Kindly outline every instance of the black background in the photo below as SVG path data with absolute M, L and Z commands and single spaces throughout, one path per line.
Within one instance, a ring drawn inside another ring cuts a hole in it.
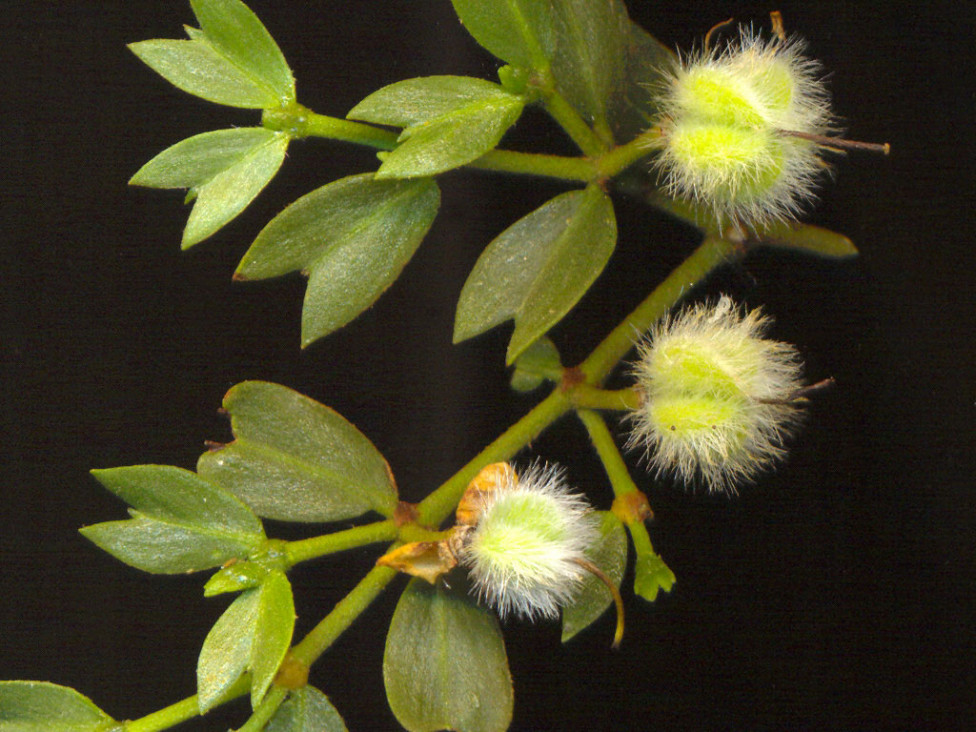
M 971 729 L 976 725 L 974 415 L 973 10 L 968 3 L 680 3 L 630 0 L 631 15 L 668 45 L 687 47 L 728 15 L 760 23 L 777 7 L 828 69 L 836 107 L 852 137 L 892 143 L 892 157 L 849 156 L 809 220 L 849 234 L 862 251 L 858 260 L 834 263 L 766 251 L 716 275 L 696 296 L 726 292 L 776 315 L 775 337 L 798 344 L 812 380 L 835 375 L 838 388 L 819 397 L 786 465 L 733 499 L 688 493 L 633 471 L 656 511 L 651 538 L 679 579 L 672 593 L 649 605 L 627 591 L 628 632 L 622 649 L 611 653 L 609 616 L 564 647 L 555 625 L 506 625 L 519 730 L 768 729 Z M 77 535 L 78 526 L 125 517 L 123 506 L 86 475 L 89 468 L 152 462 L 192 467 L 204 440 L 229 437 L 216 408 L 228 387 L 251 377 L 281 382 L 331 405 L 360 427 L 387 456 L 406 500 L 420 500 L 537 400 L 508 391 L 502 361 L 510 325 L 460 346 L 450 345 L 453 306 L 467 273 L 486 241 L 564 187 L 477 172 L 445 175 L 442 213 L 402 279 L 364 317 L 303 353 L 298 348 L 302 282 L 297 276 L 248 286 L 229 282 L 236 262 L 263 223 L 299 195 L 337 177 L 374 168 L 372 151 L 316 140 L 293 144 L 280 175 L 250 208 L 217 236 L 184 254 L 178 250 L 185 214 L 179 193 L 127 189 L 126 180 L 150 157 L 183 137 L 211 129 L 256 123 L 256 113 L 213 106 L 170 88 L 123 47 L 127 41 L 177 36 L 193 16 L 185 2 L 4 2 L 2 170 L 2 408 L 0 412 L 0 678 L 38 678 L 76 687 L 117 718 L 138 717 L 192 693 L 198 647 L 227 600 L 202 598 L 200 577 L 151 577 L 117 563 Z M 299 99 L 319 112 L 341 116 L 368 92 L 402 78 L 445 72 L 493 78 L 497 63 L 469 39 L 446 0 L 255 2 L 251 5 L 279 42 L 298 79 Z M 619 202 L 619 248 L 595 288 L 554 335 L 569 364 L 578 360 L 695 245 L 695 233 L 631 202 Z M 329 694 L 353 730 L 397 728 L 384 699 L 380 668 L 384 635 L 400 579 L 314 667 L 312 681 Z M 313 626 L 371 565 L 377 553 L 366 549 L 294 569 L 299 634 Z M 570 465 L 572 478 L 605 508 L 610 491 L 578 425 L 567 419 L 535 444 L 538 454 Z M 522 120 L 509 143 L 570 152 L 564 141 L 538 114 Z M 247 717 L 243 701 L 185 729 L 226 729 Z M 273 525 L 278 536 L 298 537 L 302 528 Z

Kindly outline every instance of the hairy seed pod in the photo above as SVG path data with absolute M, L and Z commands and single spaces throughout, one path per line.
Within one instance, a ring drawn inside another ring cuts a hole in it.
M 801 388 L 801 362 L 795 347 L 763 337 L 771 321 L 757 310 L 745 312 L 724 295 L 716 304 L 691 306 L 658 324 L 638 348 L 639 359 L 632 370 L 643 396 L 642 405 L 631 413 L 632 430 L 628 446 L 644 448 L 650 466 L 660 474 L 671 474 L 684 484 L 704 483 L 710 491 L 733 491 L 738 483 L 749 481 L 784 455 L 783 442 L 796 426 L 801 415 L 799 402 L 791 397 Z

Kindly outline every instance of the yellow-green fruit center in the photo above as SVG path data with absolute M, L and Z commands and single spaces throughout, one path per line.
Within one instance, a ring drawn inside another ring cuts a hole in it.
M 725 70 L 705 67 L 690 71 L 683 81 L 678 99 L 685 117 L 702 121 L 709 121 L 743 127 L 758 127 L 764 124 L 764 117 L 757 108 L 752 93 L 737 78 Z
M 703 193 L 729 200 L 746 201 L 765 193 L 777 183 L 785 167 L 784 149 L 773 132 L 708 123 L 687 123 L 672 130 L 669 141 L 670 152 L 675 162 L 694 178 L 694 187 Z
M 713 442 L 724 445 L 727 454 L 739 450 L 745 441 L 747 433 L 743 426 L 742 417 L 748 406 L 744 399 L 722 399 L 706 395 L 673 395 L 654 400 L 648 411 L 657 432 L 665 438 L 669 435 L 680 441 L 695 440 L 700 434 L 716 431 L 722 434 Z M 706 449 L 711 440 L 701 442 L 699 446 Z
M 533 558 L 535 554 L 551 550 L 552 545 L 566 541 L 569 534 L 568 527 L 561 519 L 562 513 L 546 495 L 524 493 L 501 496 L 484 517 L 479 527 L 477 551 L 482 554 L 513 557 Z
M 741 389 L 720 362 L 720 358 L 717 353 L 704 352 L 697 343 L 670 343 L 654 351 L 652 366 L 658 385 L 667 385 L 666 392 L 674 394 L 697 394 L 704 393 L 731 398 L 736 398 L 742 395 Z

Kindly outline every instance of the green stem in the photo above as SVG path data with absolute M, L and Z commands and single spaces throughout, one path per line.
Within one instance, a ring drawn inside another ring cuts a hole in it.
M 200 715 L 197 695 L 193 695 L 176 703 L 138 719 L 124 722 L 123 726 L 124 732 L 156 732 L 160 730 L 167 729 Z M 223 698 L 226 702 L 240 697 L 249 693 L 251 680 L 249 675 L 244 675 L 228 691 Z
M 576 158 L 543 154 L 538 154 L 496 149 L 489 152 L 468 165 L 467 167 L 481 170 L 547 177 L 566 181 L 588 183 L 599 177 L 599 172 L 593 161 L 587 158 Z
M 659 555 L 655 553 L 646 527 L 643 522 L 634 522 L 626 524 L 635 550 L 636 561 L 634 586 L 636 594 L 650 602 L 654 602 L 660 591 L 669 592 L 675 583 L 676 579 L 674 574 Z
M 261 732 L 280 706 L 288 694 L 288 690 L 282 687 L 272 685 L 261 702 L 248 720 L 237 732 Z
M 651 145 L 660 135 L 659 128 L 651 128 L 627 144 L 616 147 L 601 156 L 597 162 L 601 178 L 611 178 L 617 175 L 641 159 L 649 155 L 651 151 Z
M 307 560 L 373 543 L 392 541 L 397 538 L 397 527 L 393 518 L 317 537 L 287 542 L 284 551 L 289 567 Z
M 396 147 L 398 135 L 393 132 L 366 124 L 318 114 L 296 102 L 286 107 L 264 110 L 262 117 L 262 125 L 268 129 L 287 132 L 294 140 L 312 136 L 338 140 L 365 145 L 384 150 L 391 150 Z
M 631 476 L 614 438 L 602 416 L 596 412 L 586 409 L 581 409 L 576 413 L 584 425 L 609 478 L 615 496 L 619 497 L 639 491 Z
M 592 384 L 599 384 L 626 354 L 641 335 L 655 322 L 669 311 L 673 306 L 714 269 L 729 260 L 737 251 L 735 245 L 727 241 L 712 237 L 706 237 L 702 244 L 659 285 L 626 319 L 611 332 L 580 366 L 586 382 Z
M 467 464 L 418 505 L 419 522 L 423 525 L 438 526 L 453 512 L 462 494 L 470 482 L 485 465 L 509 459 L 538 436 L 541 432 L 569 410 L 571 405 L 564 392 L 558 387 L 549 396 L 508 429 Z
M 629 411 L 639 407 L 642 399 L 640 392 L 632 387 L 618 390 L 607 390 L 584 383 L 571 388 L 567 393 L 575 408 L 591 409 L 611 411 Z
M 675 582 L 675 576 L 660 556 L 655 553 L 643 518 L 635 518 L 625 522 L 635 549 L 636 562 L 635 575 L 635 592 L 648 601 L 654 601 L 660 590 L 670 591 Z M 578 415 L 586 428 L 611 483 L 617 499 L 633 494 L 640 494 L 641 500 L 647 501 L 634 482 L 614 438 L 602 416 L 589 410 L 579 410 Z
M 629 531 L 630 531 L 635 550 L 637 556 L 656 555 L 653 549 L 648 532 L 644 523 L 640 522 L 626 525 Z
M 545 109 L 565 131 L 585 155 L 594 158 L 598 158 L 606 152 L 608 147 L 558 91 L 551 88 L 541 88 Z
M 385 567 L 374 567 L 356 586 L 352 591 L 336 604 L 332 611 L 324 618 L 305 636 L 301 642 L 292 648 L 291 654 L 294 659 L 310 667 L 328 648 L 352 623 L 379 594 L 396 575 L 396 571 Z
M 632 346 L 634 334 L 645 330 L 713 269 L 729 259 L 736 251 L 731 243 L 709 237 L 596 348 L 580 367 L 589 386 L 600 382 Z M 553 392 L 418 505 L 420 523 L 430 526 L 440 525 L 455 508 L 468 483 L 487 464 L 509 459 L 573 407 L 569 394 L 558 385 Z M 397 574 L 393 569 L 375 566 L 290 653 L 298 661 L 310 667 L 369 605 Z M 391 519 L 333 534 L 289 543 L 285 550 L 290 564 L 345 549 L 395 538 L 398 530 Z M 125 732 L 155 732 L 175 725 L 200 714 L 195 695 L 140 719 L 126 723 Z M 633 483 L 615 445 L 613 457 L 601 436 L 593 441 L 605 464 L 615 491 L 629 490 Z M 646 529 L 642 523 L 628 524 L 638 556 L 655 557 Z M 627 391 L 613 392 L 576 386 L 582 402 L 601 393 L 608 398 L 628 400 Z M 251 679 L 244 676 L 227 696 L 228 700 L 247 693 Z M 605 424 L 600 416 L 587 410 L 580 410 L 584 424 Z

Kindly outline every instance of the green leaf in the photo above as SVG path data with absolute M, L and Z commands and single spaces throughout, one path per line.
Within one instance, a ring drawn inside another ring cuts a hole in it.
M 214 573 L 204 586 L 204 596 L 209 597 L 229 592 L 237 592 L 258 586 L 269 575 L 269 569 L 260 563 L 251 561 L 237 562 Z
M 93 471 L 92 475 L 106 488 L 148 518 L 167 520 L 180 525 L 208 528 L 244 538 L 262 540 L 264 535 L 261 523 L 248 507 L 222 489 L 190 471 L 167 465 L 138 465 Z
M 251 645 L 249 665 L 252 675 L 252 684 L 251 695 L 252 707 L 257 707 L 270 686 L 290 646 L 296 617 L 293 596 L 291 586 L 284 572 L 279 569 L 271 572 L 261 585 L 257 615 L 255 619 L 254 638 Z
M 257 148 L 277 138 L 280 134 L 261 127 L 225 129 L 207 132 L 187 138 L 164 150 L 144 165 L 129 179 L 129 184 L 157 188 L 196 188 L 205 184 L 223 171 L 239 163 Z
M 397 504 L 397 491 L 388 465 L 383 457 L 365 436 L 333 410 L 283 386 L 266 382 L 250 381 L 236 385 L 224 396 L 223 407 L 230 415 L 235 441 L 219 450 L 202 455 L 197 465 L 199 473 L 237 496 L 261 516 L 288 521 L 329 521 L 355 517 L 372 509 L 385 516 L 392 516 Z
M 638 551 L 636 560 L 634 590 L 636 594 L 648 601 L 654 602 L 660 590 L 670 592 L 676 580 L 675 575 L 665 563 L 662 558 L 651 550 L 646 551 Z
M 237 162 L 219 173 L 207 182 L 190 190 L 196 199 L 182 237 L 182 248 L 186 249 L 209 237 L 242 212 L 276 174 L 285 157 L 289 141 L 285 133 L 274 133 L 267 141 L 255 147 Z
M 547 380 L 557 381 L 561 378 L 562 368 L 559 353 L 554 343 L 548 337 L 541 337 L 530 345 L 514 362 L 514 370 L 510 382 L 513 389 L 520 392 L 527 392 L 535 389 Z
M 272 220 L 260 233 L 240 263 L 235 275 L 237 279 L 259 279 L 278 276 L 296 270 L 308 272 L 310 279 L 303 312 L 302 341 L 304 347 L 346 324 L 375 302 L 395 280 L 418 247 L 436 216 L 440 200 L 439 190 L 432 180 L 404 181 L 377 181 L 369 173 L 335 181 L 300 198 Z
M 189 93 L 219 104 L 238 107 L 265 109 L 281 106 L 295 100 L 295 87 L 291 72 L 279 48 L 255 15 L 240 0 L 190 0 L 202 30 L 187 28 L 190 40 L 157 39 L 129 44 L 129 48 L 144 62 L 175 86 Z
M 672 68 L 675 58 L 674 53 L 635 23 L 630 21 L 626 47 L 626 68 L 617 88 L 610 98 L 609 119 L 615 140 L 622 145 L 629 142 L 651 127 L 660 110 L 656 106 L 653 90 L 665 83 L 664 75 Z
M 143 571 L 156 574 L 183 574 L 219 566 L 229 560 L 246 556 L 257 548 L 259 541 L 200 528 L 181 526 L 166 521 L 147 518 L 133 511 L 134 519 L 101 523 L 81 528 L 80 533 L 103 550 L 125 563 Z
M 433 586 L 424 581 L 413 578 L 402 595 L 392 619 L 386 643 L 383 665 L 385 687 L 390 706 L 401 725 L 411 732 L 431 732 L 444 729 L 463 730 L 467 732 L 503 732 L 511 722 L 513 707 L 513 690 L 502 636 L 496 619 L 462 595 Z
M 785 222 L 767 226 L 758 237 L 764 246 L 793 250 L 825 258 L 847 258 L 857 256 L 858 250 L 850 239 L 843 235 L 823 228 L 805 224 Z
M 434 76 L 407 80 L 385 87 L 370 95 L 348 113 L 350 119 L 405 127 L 398 147 L 386 155 L 376 175 L 380 179 L 430 176 L 463 165 L 480 157 L 495 147 L 509 127 L 517 121 L 524 105 L 524 98 L 509 92 L 497 84 L 474 78 L 454 76 Z
M 230 62 L 244 71 L 255 83 L 268 91 L 282 105 L 295 100 L 295 83 L 290 69 L 278 46 L 262 23 L 246 5 L 238 0 L 191 0 L 191 6 L 205 36 Z
M 265 732 L 347 732 L 347 728 L 338 712 L 325 694 L 312 686 L 306 686 L 291 693 L 288 698 L 278 709 L 265 728 Z
M 0 681 L 0 732 L 106 732 L 121 729 L 121 725 L 116 726 L 113 719 L 94 704 L 90 699 L 71 688 L 50 683 L 33 681 Z
M 235 107 L 261 109 L 279 106 L 279 98 L 220 53 L 205 37 L 199 36 L 192 40 L 157 39 L 131 43 L 127 46 L 138 58 L 176 87 L 188 93 L 218 104 Z
M 244 591 L 220 617 L 206 637 L 198 659 L 197 672 L 198 702 L 202 715 L 220 703 L 224 696 L 246 670 L 252 673 L 251 692 L 252 706 L 257 706 L 267 691 L 290 645 L 294 627 L 295 613 L 291 587 L 283 571 L 275 570 L 268 574 L 259 587 Z
M 495 148 L 505 133 L 520 117 L 524 102 L 513 94 L 508 97 L 476 103 L 424 124 L 407 128 L 401 135 L 398 147 L 386 155 L 376 174 L 377 179 L 412 178 L 435 175 L 461 166 L 476 160 Z
M 629 21 L 625 6 L 618 0 L 562 0 L 553 4 L 556 34 L 556 51 L 552 63 L 552 71 L 557 87 L 576 110 L 591 123 L 607 124 L 607 107 L 613 93 L 623 76 L 626 63 L 626 46 L 629 29 Z
M 259 611 L 261 588 L 255 588 L 244 592 L 234 600 L 213 626 L 204 641 L 197 663 L 197 689 L 200 712 L 204 714 L 217 705 L 230 688 L 247 669 L 250 659 L 255 624 Z
M 488 2 L 481 0 L 451 0 L 454 8 L 462 23 L 480 45 L 497 57 L 512 65 L 524 67 L 544 68 L 552 55 L 554 43 L 552 4 L 550 0 L 495 0 Z
M 626 567 L 627 555 L 627 544 L 626 533 L 620 520 L 611 511 L 599 511 L 598 515 L 600 519 L 599 530 L 600 538 L 587 554 L 587 558 L 600 569 L 619 587 Z M 573 604 L 565 608 L 562 615 L 562 642 L 566 642 L 599 618 L 613 601 L 606 586 L 603 582 L 593 575 L 587 574 L 579 594 Z
M 454 337 L 456 343 L 481 333 L 509 319 L 515 319 L 515 329 L 507 351 L 507 363 L 511 364 L 524 350 L 563 318 L 585 293 L 601 272 L 613 251 L 616 239 L 616 225 L 611 200 L 596 186 L 592 185 L 583 190 L 561 194 L 506 229 L 487 247 L 475 265 L 462 290 L 456 315 Z
M 184 233 L 182 245 L 184 250 L 210 236 L 243 211 L 275 175 L 283 162 L 289 142 L 288 135 L 258 127 L 217 130 L 190 137 L 166 149 L 143 166 L 130 180 L 129 184 L 158 188 L 190 188 L 187 200 L 196 200 Z
M 184 573 L 217 566 L 231 559 L 247 556 L 264 542 L 264 533 L 260 520 L 242 503 L 224 490 L 192 473 L 172 466 L 144 465 L 93 471 L 97 480 L 131 506 L 132 519 L 102 523 L 82 528 L 81 533 L 98 546 L 127 564 L 151 573 Z
M 471 105 L 514 96 L 497 84 L 473 77 L 444 75 L 409 79 L 386 86 L 369 95 L 355 106 L 346 116 L 350 119 L 402 127 L 424 123 Z

